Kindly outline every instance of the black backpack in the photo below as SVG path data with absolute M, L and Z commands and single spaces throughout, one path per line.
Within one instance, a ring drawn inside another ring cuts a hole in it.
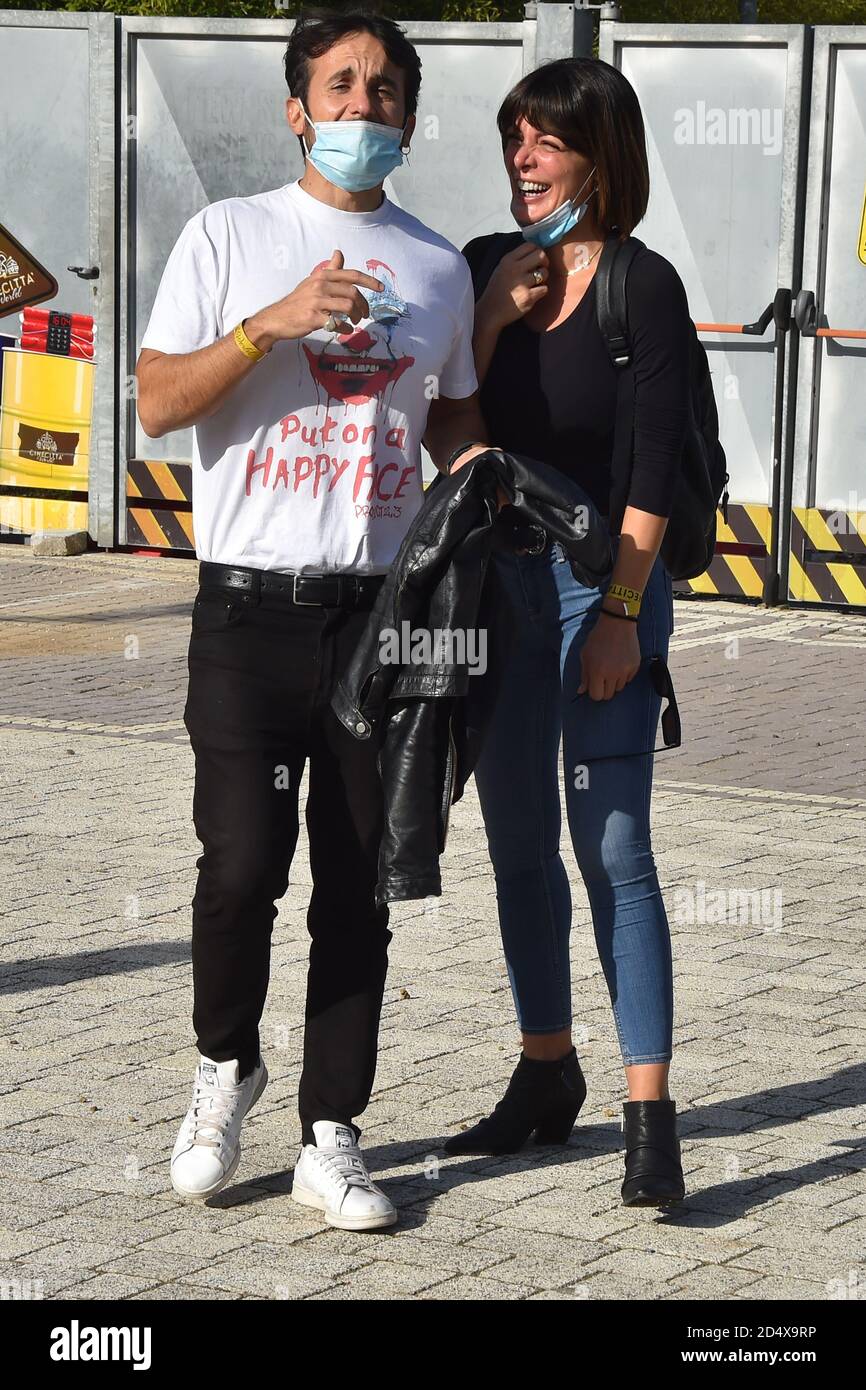
M 725 454 L 719 439 L 718 416 L 706 352 L 690 319 L 690 376 L 689 421 L 671 514 L 659 553 L 673 580 L 689 580 L 704 572 L 712 560 L 716 539 L 716 515 L 719 504 L 727 523 L 728 479 Z M 611 532 L 619 532 L 631 478 L 633 435 L 634 388 L 631 346 L 628 332 L 626 283 L 629 266 L 645 244 L 633 236 L 622 242 L 609 233 L 595 274 L 598 324 L 613 365 L 618 374 L 617 411 L 611 472 L 612 477 L 610 519 Z M 521 242 L 521 234 L 493 234 L 476 277 L 475 296 L 477 300 L 502 256 Z M 471 267 L 476 256 L 471 254 L 467 256 Z

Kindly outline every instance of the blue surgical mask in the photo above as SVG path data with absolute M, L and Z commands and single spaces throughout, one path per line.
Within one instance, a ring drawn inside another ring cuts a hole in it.
M 589 201 L 595 191 L 595 188 L 583 203 L 576 207 L 577 195 L 561 204 L 558 208 L 535 223 L 524 225 L 521 229 L 524 240 L 531 241 L 544 248 L 550 247 L 558 242 L 581 221 L 587 210 Z M 579 193 L 595 171 L 595 165 L 579 189 Z
M 351 193 L 377 187 L 403 161 L 402 142 L 404 127 L 399 130 L 391 126 L 363 120 L 323 121 L 313 122 L 299 98 L 299 103 L 308 123 L 314 130 L 317 138 L 311 148 L 302 136 L 306 157 L 328 181 Z

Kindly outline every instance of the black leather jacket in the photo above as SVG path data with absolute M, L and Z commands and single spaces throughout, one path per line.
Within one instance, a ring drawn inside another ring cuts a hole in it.
M 451 804 L 459 799 L 477 760 L 510 644 L 510 605 L 490 556 L 495 549 L 515 549 L 509 522 L 533 523 L 563 545 L 576 578 L 590 586 L 606 583 L 611 573 L 612 555 L 607 527 L 580 486 L 543 462 L 491 448 L 448 475 L 440 474 L 427 489 L 422 504 L 381 587 L 364 632 L 330 702 L 344 726 L 358 738 L 376 737 L 384 797 L 384 830 L 380 851 L 376 903 L 441 895 L 439 857 L 444 850 Z M 497 484 L 501 485 L 511 505 L 497 510 Z M 521 535 L 517 544 L 532 544 Z

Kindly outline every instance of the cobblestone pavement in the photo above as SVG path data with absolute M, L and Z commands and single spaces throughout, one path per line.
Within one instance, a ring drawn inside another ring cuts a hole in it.
M 573 976 L 578 1048 L 590 1093 L 567 1149 L 526 1151 L 507 1159 L 444 1159 L 440 1140 L 493 1106 L 520 1048 L 496 928 L 494 889 L 473 785 L 454 808 L 444 865 L 444 897 L 392 908 L 393 939 L 375 1096 L 362 1122 L 371 1166 L 402 1214 L 391 1233 L 349 1234 L 330 1229 L 288 1197 L 299 1135 L 296 1111 L 309 881 L 303 838 L 275 929 L 272 982 L 261 1036 L 271 1084 L 244 1128 L 243 1162 L 233 1183 L 206 1207 L 181 1205 L 170 1193 L 166 1162 L 189 1097 L 196 1056 L 190 1024 L 189 907 L 199 846 L 191 823 L 192 759 L 182 721 L 194 563 L 109 555 L 51 562 L 10 546 L 0 549 L 4 866 L 0 1064 L 0 1282 L 49 1298 L 794 1299 L 863 1298 L 866 1291 L 866 1190 L 864 1186 L 866 747 L 863 728 L 866 620 L 852 615 L 678 600 L 670 663 L 683 715 L 685 747 L 656 759 L 655 853 L 672 923 L 677 1005 L 672 1091 L 678 1103 L 688 1201 L 672 1215 L 620 1206 L 623 1075 L 585 898 L 569 846 L 563 848 L 574 888 Z M 766 896 L 718 903 L 734 889 Z

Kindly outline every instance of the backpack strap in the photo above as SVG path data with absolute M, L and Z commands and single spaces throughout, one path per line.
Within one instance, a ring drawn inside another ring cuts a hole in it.
M 595 277 L 598 326 L 617 375 L 616 417 L 611 465 L 611 484 L 609 526 L 612 534 L 619 533 L 630 487 L 633 452 L 634 399 L 634 374 L 631 343 L 628 326 L 626 283 L 629 269 L 635 257 L 645 244 L 632 236 L 622 243 L 614 233 L 608 233 Z
M 637 253 L 644 248 L 644 243 L 633 236 L 621 243 L 614 233 L 608 233 L 600 258 L 596 278 L 596 300 L 598 324 L 613 365 L 618 370 L 630 362 L 631 346 L 628 329 L 626 282 L 628 271 Z

